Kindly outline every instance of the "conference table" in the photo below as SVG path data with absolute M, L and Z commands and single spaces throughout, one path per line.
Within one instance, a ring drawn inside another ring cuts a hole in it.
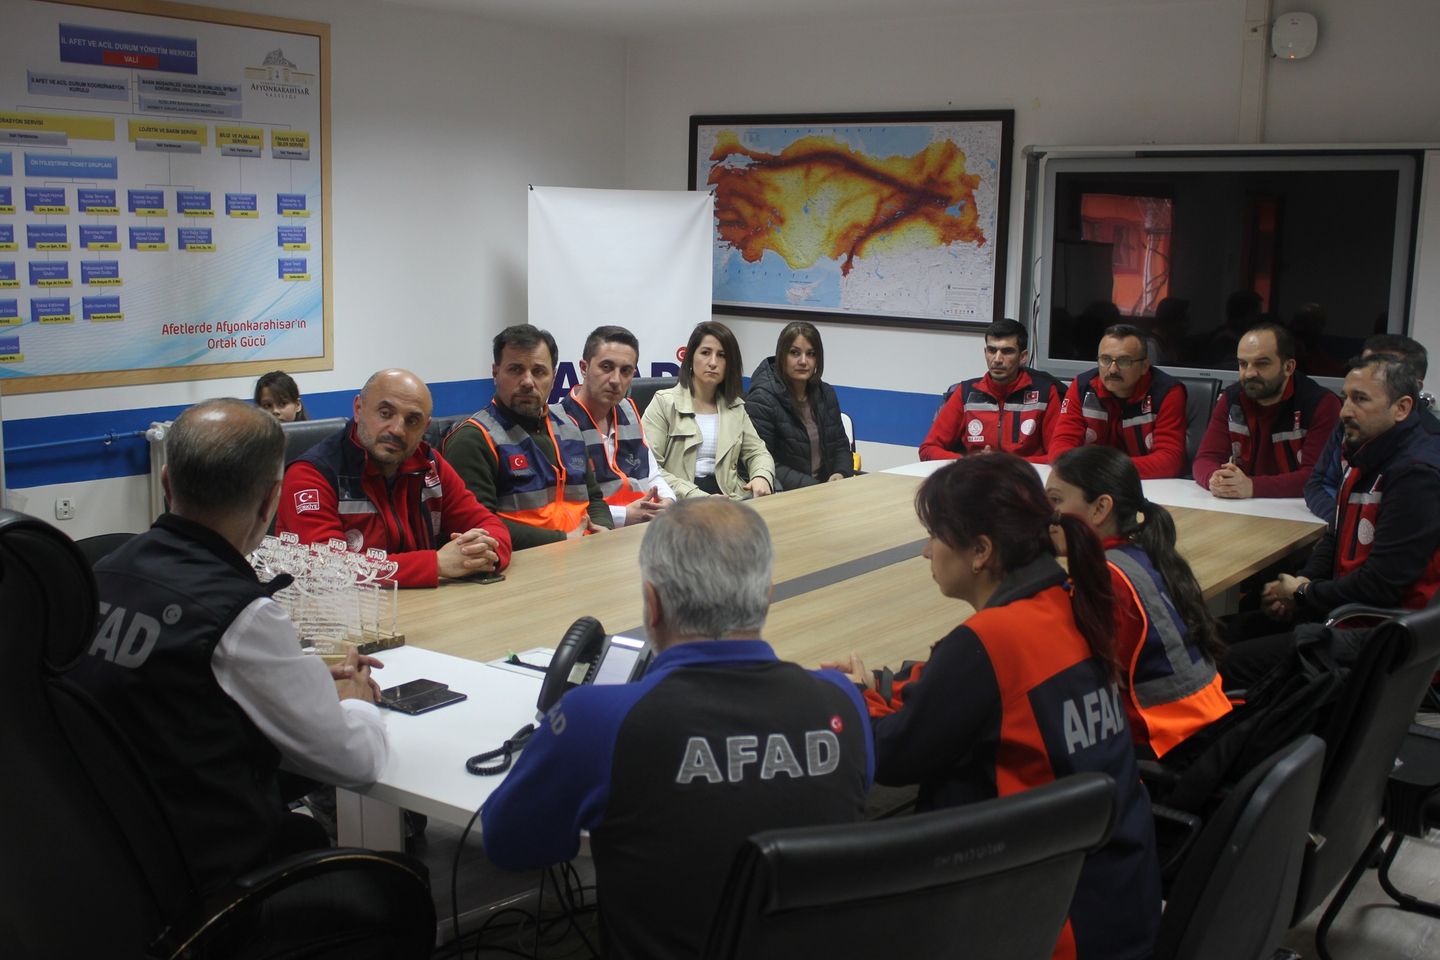
M 402 845 L 399 809 L 409 809 L 464 826 L 502 778 L 467 774 L 465 758 L 495 747 L 533 717 L 540 673 L 497 662 L 516 651 L 527 661 L 543 660 L 577 616 L 594 615 L 610 633 L 644 637 L 637 556 L 643 525 L 517 552 L 501 583 L 460 582 L 400 593 L 398 623 L 407 645 L 381 655 L 387 667 L 377 676 L 384 687 L 422 677 L 441 680 L 470 697 L 466 702 L 416 717 L 387 713 L 392 756 L 379 782 L 361 793 L 340 792 L 340 842 L 394 850 Z M 926 658 L 930 646 L 973 612 L 967 604 L 940 596 L 921 553 L 925 535 L 912 506 L 923 477 L 943 464 L 922 463 L 753 500 L 750 505 L 766 520 L 775 545 L 774 596 L 764 635 L 781 657 L 810 667 L 857 652 L 872 667 Z M 1179 549 L 1191 565 L 1207 599 L 1219 598 L 1240 582 L 1319 538 L 1325 527 L 1297 501 L 1222 501 L 1188 480 L 1145 481 L 1147 499 L 1166 504 L 1175 520 Z

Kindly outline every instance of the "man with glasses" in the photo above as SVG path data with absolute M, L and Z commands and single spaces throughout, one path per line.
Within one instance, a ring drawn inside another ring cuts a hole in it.
M 1100 443 L 1122 450 L 1131 457 L 1142 479 L 1179 477 L 1186 458 L 1186 393 L 1184 384 L 1150 364 L 1142 330 L 1124 323 L 1107 327 L 1100 340 L 1098 366 L 1078 375 L 1065 395 L 1049 452 L 1052 458 L 1084 444 Z

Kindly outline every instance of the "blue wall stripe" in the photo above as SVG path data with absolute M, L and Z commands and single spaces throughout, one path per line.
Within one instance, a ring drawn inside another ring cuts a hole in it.
M 12 448 L 66 439 L 130 433 L 147 429 L 151 422 L 171 420 L 185 408 L 177 405 L 4 421 L 6 485 L 12 489 L 140 475 L 149 473 L 149 442 L 143 437 L 122 437 L 109 444 L 90 442 L 33 450 L 16 450 Z M 919 447 L 939 404 L 939 395 L 839 386 L 835 387 L 843 409 L 852 417 L 857 440 Z M 471 412 L 489 401 L 494 381 L 488 378 L 430 384 L 435 410 L 448 414 Z M 305 405 L 312 418 L 349 417 L 355 391 L 347 390 L 305 395 Z

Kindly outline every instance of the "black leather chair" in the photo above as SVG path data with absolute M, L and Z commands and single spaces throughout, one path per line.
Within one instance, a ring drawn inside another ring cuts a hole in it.
M 1221 390 L 1221 381 L 1206 377 L 1176 376 L 1176 379 L 1185 385 L 1187 393 L 1186 409 L 1187 435 L 1185 476 L 1189 477 L 1189 469 L 1201 444 L 1203 437 Z
M 439 416 L 432 416 L 431 422 L 425 433 L 424 439 L 431 447 L 437 450 L 442 450 L 444 438 L 456 424 L 468 418 L 470 413 L 464 413 Z
M 1440 607 L 1431 606 L 1382 623 L 1365 643 L 1339 698 L 1319 732 L 1328 747 L 1325 766 L 1310 832 L 1325 842 L 1307 847 L 1292 923 L 1297 924 L 1335 892 L 1315 931 L 1317 954 L 1324 960 L 1330 960 L 1325 936 L 1388 833 L 1382 822 L 1383 799 L 1402 741 L 1440 663 Z
M 200 898 L 194 890 L 177 842 L 132 748 L 97 704 L 63 675 L 66 667 L 83 655 L 95 631 L 97 598 L 87 559 L 66 536 L 41 520 L 11 511 L 0 511 L 0 606 L 8 615 L 2 641 L 7 667 L 7 695 L 0 699 L 0 750 L 7 782 L 0 794 L 0 822 L 7 824 L 4 879 L 0 879 L 0 939 L 6 957 L 147 957 L 428 957 L 435 935 L 434 910 L 423 867 L 404 857 L 356 849 L 314 850 L 237 877 L 233 887 Z
M 645 378 L 637 377 L 632 380 L 628 395 L 642 415 L 656 392 L 678 385 L 678 377 L 651 377 Z
M 1265 960 L 1279 946 L 1290 922 L 1325 752 L 1323 741 L 1310 734 L 1278 752 L 1247 774 L 1228 795 L 1199 835 L 1184 866 L 1171 887 L 1157 940 L 1155 960 Z
M 123 545 L 136 535 L 130 532 L 117 532 L 95 535 L 74 542 L 92 569 L 98 561 Z
M 704 957 L 709 960 L 794 960 L 798 957 L 881 956 L 896 952 L 919 958 L 964 957 L 968 960 L 1043 960 L 1050 957 L 1067 915 L 1084 855 L 1107 841 L 1113 815 L 1114 782 L 1104 774 L 1082 774 L 1005 798 L 913 816 L 851 824 L 768 831 L 751 836 L 736 858 L 712 924 Z
M 285 436 L 285 461 L 287 465 L 296 459 L 313 446 L 337 431 L 347 423 L 347 419 L 339 417 L 281 423 Z

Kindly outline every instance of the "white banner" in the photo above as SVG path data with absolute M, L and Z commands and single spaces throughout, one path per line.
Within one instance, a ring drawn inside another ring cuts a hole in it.
M 682 350 L 694 325 L 711 317 L 713 198 L 708 192 L 617 190 L 533 186 L 529 193 L 528 286 L 529 322 L 555 335 L 561 355 L 553 397 L 578 382 L 578 363 L 587 333 L 600 325 L 615 324 L 629 328 L 641 341 L 639 376 L 666 376 L 678 373 L 677 351 Z

